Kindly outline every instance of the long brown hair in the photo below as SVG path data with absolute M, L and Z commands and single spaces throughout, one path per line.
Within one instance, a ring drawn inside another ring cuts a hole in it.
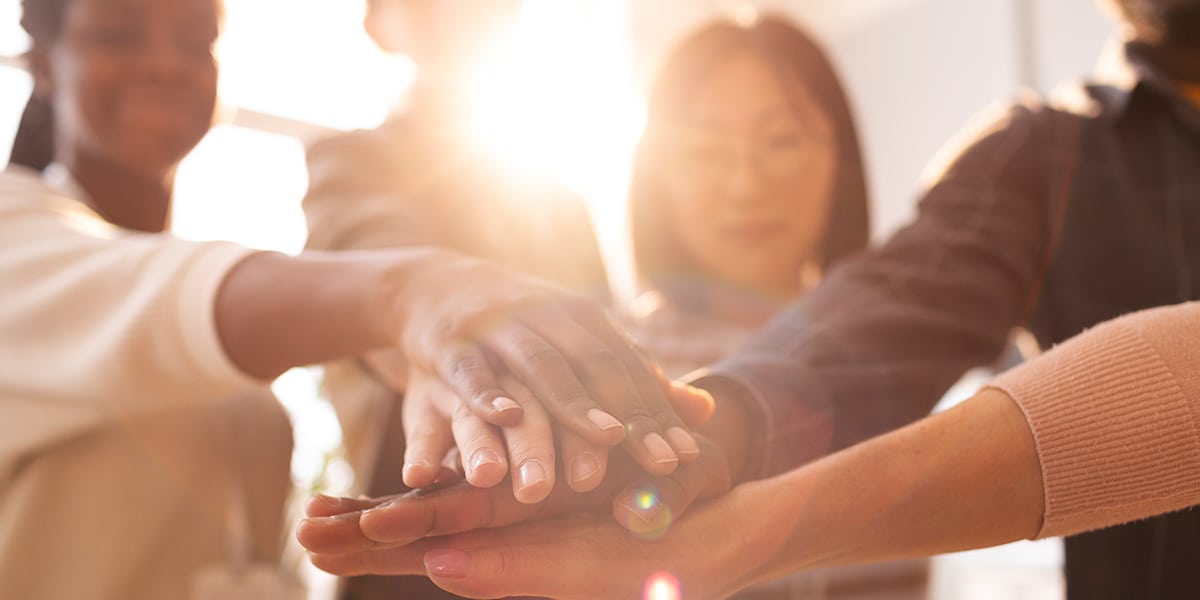
M 867 245 L 869 234 L 868 201 L 864 169 L 851 110 L 833 66 L 815 42 L 789 19 L 766 14 L 748 27 L 725 21 L 712 22 L 690 35 L 668 55 L 651 86 L 648 101 L 648 125 L 635 153 L 629 200 L 634 263 L 640 285 L 655 289 L 667 290 L 696 271 L 679 247 L 674 224 L 668 221 L 659 177 L 664 168 L 653 140 L 656 123 L 668 121 L 688 104 L 696 86 L 717 61 L 738 51 L 748 51 L 765 61 L 778 76 L 787 95 L 795 97 L 799 85 L 808 92 L 832 123 L 837 156 L 829 219 L 819 250 L 822 270 Z

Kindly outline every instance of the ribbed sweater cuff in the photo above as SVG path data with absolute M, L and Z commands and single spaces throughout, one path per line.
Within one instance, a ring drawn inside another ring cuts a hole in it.
M 1098 327 L 999 377 L 990 387 L 1006 392 L 1020 405 L 1031 427 L 1041 465 L 1045 496 L 1044 522 L 1036 537 L 1066 535 L 1166 512 L 1195 503 L 1196 490 L 1200 490 L 1200 447 L 1194 401 L 1200 389 L 1195 373 L 1196 343 L 1189 341 L 1200 329 L 1184 328 L 1170 308 L 1138 313 Z

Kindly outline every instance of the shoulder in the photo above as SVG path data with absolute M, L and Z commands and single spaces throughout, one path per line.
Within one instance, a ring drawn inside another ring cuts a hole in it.
M 341 153 L 350 150 L 377 151 L 387 149 L 395 145 L 393 138 L 385 131 L 381 129 L 357 130 L 337 133 L 319 138 L 307 145 L 306 151 L 310 160 L 315 156 L 320 157 L 329 154 Z
M 981 177 L 1016 182 L 1016 170 L 1025 173 L 1035 168 L 1048 157 L 1054 156 L 1057 148 L 1064 139 L 1064 126 L 1075 119 L 1075 115 L 1039 94 L 1026 91 L 1009 100 L 995 103 L 977 114 L 953 137 L 937 153 L 922 175 L 922 182 L 926 188 L 938 183 L 960 179 L 975 179 Z
M 11 166 L 0 173 L 0 208 L 7 210 L 37 206 L 46 207 L 48 203 L 56 201 L 67 202 L 73 202 L 44 182 L 40 174 L 36 171 L 22 167 Z

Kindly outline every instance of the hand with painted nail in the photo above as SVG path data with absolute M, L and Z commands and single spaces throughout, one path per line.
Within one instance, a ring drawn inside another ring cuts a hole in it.
M 540 520 L 578 512 L 598 513 L 633 535 L 648 539 L 661 537 L 696 500 L 715 496 L 727 490 L 730 482 L 722 452 L 704 438 L 698 438 L 704 447 L 698 459 L 665 476 L 649 475 L 625 455 L 615 454 L 604 480 L 591 492 L 581 494 L 560 483 L 543 503 L 523 503 L 504 487 L 480 488 L 459 482 L 381 499 L 342 499 L 317 496 L 311 500 L 297 532 L 299 541 L 312 553 L 315 565 L 341 575 L 362 566 L 383 555 L 379 552 L 416 543 L 425 538 L 450 535 L 473 530 L 501 527 L 532 520 Z M 378 573 L 390 572 L 381 567 Z
M 527 415 L 531 402 L 523 402 L 501 384 L 500 377 L 507 372 L 563 431 L 570 431 L 589 447 L 607 448 L 620 444 L 649 474 L 667 474 L 697 453 L 696 442 L 668 400 L 666 380 L 642 358 L 631 342 L 596 304 L 546 283 L 479 259 L 433 250 L 420 279 L 421 285 L 408 287 L 395 319 L 406 357 L 417 370 L 437 374 L 481 421 L 503 427 L 516 426 Z
M 445 457 L 453 448 L 458 450 L 466 480 L 475 487 L 494 487 L 510 475 L 513 497 L 523 503 L 536 503 L 545 499 L 555 485 L 557 471 L 556 460 L 561 455 L 570 487 L 577 491 L 587 491 L 595 488 L 603 478 L 609 448 L 591 446 L 570 430 L 560 433 L 561 454 L 555 449 L 551 418 L 528 390 L 507 373 L 501 373 L 498 382 L 525 414 L 518 424 L 500 429 L 482 420 L 473 412 L 436 376 L 414 371 L 408 377 L 409 384 L 403 404 L 406 445 L 403 477 L 406 485 L 413 488 L 424 488 L 435 484 Z
M 406 485 L 412 488 L 424 488 L 437 483 L 446 469 L 445 455 L 455 448 L 462 460 L 461 468 L 467 481 L 476 487 L 492 487 L 501 482 L 509 470 L 514 499 L 527 504 L 543 501 L 554 486 L 558 473 L 565 477 L 567 486 L 575 492 L 591 492 L 604 480 L 610 448 L 592 445 L 570 430 L 558 432 L 558 449 L 554 445 L 555 435 L 550 417 L 529 391 L 510 374 L 501 372 L 498 380 L 500 385 L 523 411 L 524 417 L 516 426 L 498 428 L 485 422 L 469 409 L 438 377 L 412 370 L 405 378 L 409 383 L 403 406 L 406 444 L 403 478 Z M 711 416 L 713 407 L 711 395 L 684 384 L 672 382 L 666 392 L 675 410 L 687 419 L 689 425 L 700 426 Z M 698 448 L 681 454 L 685 463 L 695 460 L 700 453 Z
M 296 534 L 317 567 L 337 575 L 382 574 L 427 574 L 443 588 L 466 597 L 489 598 L 530 595 L 560 598 L 641 598 L 646 585 L 685 584 L 690 598 L 724 597 L 737 582 L 721 578 L 733 572 L 710 568 L 719 557 L 748 562 L 752 553 L 730 543 L 729 528 L 750 512 L 738 512 L 718 480 L 724 469 L 719 452 L 706 446 L 701 459 L 663 477 L 650 477 L 627 461 L 628 473 L 639 473 L 645 478 L 613 495 L 614 483 L 608 479 L 594 494 L 571 494 L 561 486 L 540 505 L 520 504 L 510 494 L 458 484 L 377 500 L 312 498 Z M 694 501 L 712 496 L 717 497 L 680 518 L 680 514 Z M 609 477 L 623 468 L 613 465 Z

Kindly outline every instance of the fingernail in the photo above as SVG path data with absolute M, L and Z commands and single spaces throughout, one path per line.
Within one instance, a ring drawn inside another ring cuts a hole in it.
M 319 493 L 314 493 L 312 497 L 312 501 L 318 501 L 324 504 L 332 506 L 338 506 L 342 503 L 336 498 L 325 494 Z
M 470 462 L 470 467 L 473 472 L 489 465 L 500 465 L 500 458 L 495 452 L 487 448 L 481 448 L 473 453 Z
M 547 473 L 539 460 L 529 460 L 521 465 L 519 472 L 520 480 L 520 484 L 522 488 L 528 488 L 547 480 Z
M 460 579 L 466 577 L 468 568 L 469 558 L 466 553 L 458 550 L 442 549 L 425 552 L 424 561 L 428 575 L 445 578 Z
M 571 483 L 577 483 L 588 480 L 599 471 L 599 462 L 594 454 L 590 452 L 584 452 L 572 458 L 570 470 L 571 476 Z
M 423 460 L 419 460 L 417 461 L 409 462 L 404 465 L 402 471 L 402 476 L 407 478 L 414 469 L 419 469 L 423 468 L 426 469 L 429 467 L 429 463 Z
M 700 454 L 700 449 L 692 435 L 680 427 L 670 427 L 666 433 L 666 438 L 674 450 L 681 455 L 694 456 Z
M 492 402 L 493 408 L 499 412 L 517 411 L 521 410 L 521 406 L 518 403 L 511 399 L 506 397 L 497 397 Z
M 656 464 L 665 464 L 678 462 L 678 457 L 667 442 L 657 433 L 650 433 L 643 438 L 643 443 Z
M 670 523 L 663 520 L 665 515 L 662 503 L 651 490 L 640 490 L 625 494 L 618 502 L 620 507 L 624 509 L 626 516 L 623 525 L 628 529 L 636 533 L 645 533 L 659 528 Z
M 592 408 L 587 413 L 587 418 L 594 424 L 603 431 L 609 431 L 615 429 L 619 429 L 623 428 L 621 422 L 611 415 L 601 410 Z

